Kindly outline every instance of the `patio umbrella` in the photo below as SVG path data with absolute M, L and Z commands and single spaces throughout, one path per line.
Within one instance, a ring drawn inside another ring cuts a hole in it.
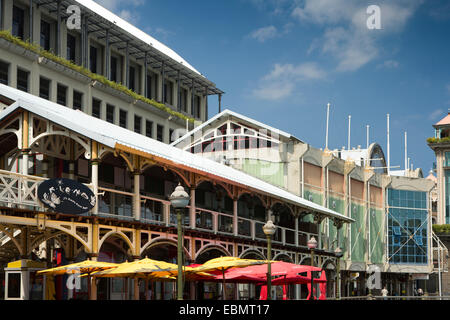
M 297 264 L 280 261 L 272 261 L 271 264 L 271 275 L 275 277 L 280 276 L 295 275 L 309 271 L 321 271 L 322 269 L 317 267 L 313 267 L 305 265 L 297 265 Z M 226 276 L 231 278 L 241 276 L 262 277 L 265 281 L 267 278 L 267 266 L 263 265 L 253 265 L 242 268 L 229 270 L 226 274 Z
M 148 279 L 157 279 L 162 281 L 167 280 L 175 280 L 178 273 L 178 265 L 176 264 L 145 258 L 143 259 L 131 262 L 126 262 L 119 265 L 114 269 L 97 272 L 92 275 L 95 277 L 128 277 Z M 194 271 L 193 268 L 187 267 L 183 267 L 185 271 L 185 275 L 189 279 L 195 279 L 198 277 L 213 277 L 210 275 L 203 272 Z
M 221 257 L 212 259 L 201 265 L 192 269 L 196 271 L 205 272 L 222 271 L 223 289 L 223 300 L 225 300 L 226 293 L 225 282 L 226 284 L 225 271 L 232 268 L 238 268 L 247 267 L 252 265 L 263 264 L 267 263 L 267 261 L 263 260 L 246 259 L 242 259 L 235 257 Z
M 91 286 L 90 279 L 91 274 L 100 271 L 108 269 L 116 268 L 119 264 L 89 260 L 85 260 L 85 261 L 57 267 L 43 270 L 37 272 L 38 274 L 53 275 L 59 275 L 79 273 L 82 274 L 82 273 L 87 274 L 88 278 L 88 296 L 90 299 L 90 290 Z

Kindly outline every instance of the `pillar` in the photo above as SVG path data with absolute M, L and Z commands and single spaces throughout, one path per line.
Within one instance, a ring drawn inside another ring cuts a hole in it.
M 92 141 L 91 160 L 91 183 L 93 188 L 93 192 L 95 196 L 96 199 L 96 203 L 93 209 L 92 208 L 92 213 L 96 215 L 98 214 L 98 167 L 99 163 L 98 154 L 98 145 L 96 141 Z
M 61 47 L 61 0 L 58 0 L 57 3 L 57 14 L 56 33 L 56 55 L 61 56 L 62 56 Z
M 238 234 L 238 200 L 239 199 L 235 198 L 233 200 L 233 232 L 234 236 L 237 236 Z
M 133 200 L 133 208 L 134 216 L 135 220 L 139 221 L 141 217 L 141 211 L 140 190 L 140 171 L 136 170 L 133 173 L 134 186 L 133 191 L 134 191 Z
M 195 201 L 196 203 L 195 196 L 195 189 L 196 188 L 192 187 L 190 189 L 190 206 L 189 210 L 190 222 L 190 227 L 191 229 L 195 229 L 196 227 L 196 212 Z
M 105 74 L 107 79 L 110 80 L 111 80 L 111 73 L 110 68 L 111 70 L 110 57 L 110 53 L 109 34 L 109 29 L 106 29 L 105 46 Z

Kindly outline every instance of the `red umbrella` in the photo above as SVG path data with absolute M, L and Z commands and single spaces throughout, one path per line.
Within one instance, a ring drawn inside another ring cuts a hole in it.
M 306 272 L 311 271 L 322 271 L 322 269 L 317 267 L 313 267 L 305 265 L 297 265 L 297 264 L 280 261 L 276 261 L 271 263 L 271 275 L 275 277 L 280 276 L 295 275 Z M 230 269 L 225 272 L 225 278 L 235 278 L 239 276 L 245 276 L 263 278 L 265 281 L 267 274 L 267 265 L 266 264 L 262 265 L 257 265 L 240 268 L 236 268 Z

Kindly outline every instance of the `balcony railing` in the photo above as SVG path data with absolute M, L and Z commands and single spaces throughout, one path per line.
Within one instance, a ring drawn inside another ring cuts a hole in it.
M 38 211 L 46 210 L 37 198 L 37 189 L 39 185 L 45 178 L 0 170 L 0 206 L 15 208 L 31 208 Z M 98 216 L 130 221 L 135 219 L 133 208 L 133 201 L 134 193 L 123 191 L 101 186 L 98 195 Z M 140 198 L 141 204 L 141 222 L 158 225 L 177 226 L 176 213 L 169 201 L 141 194 Z M 229 213 L 224 213 L 197 207 L 195 211 L 195 229 L 216 234 L 234 235 L 233 224 L 233 215 Z M 307 230 L 299 223 L 300 230 L 297 234 L 294 229 L 278 226 L 272 239 L 274 243 L 295 245 L 297 236 L 298 245 L 305 246 L 307 241 L 312 235 L 317 236 L 316 232 L 311 228 Z M 265 241 L 266 237 L 262 228 L 265 222 L 258 221 L 241 217 L 238 217 L 238 225 L 237 236 L 245 238 Z M 190 209 L 188 205 L 183 216 L 183 226 L 190 228 Z M 91 211 L 84 215 L 92 215 Z M 89 187 L 92 185 L 85 184 Z
M 106 217 L 119 217 L 128 220 L 133 219 L 133 211 L 132 207 L 133 199 L 133 193 L 111 189 L 103 187 L 99 187 L 98 206 L 98 215 Z
M 41 181 L 46 180 L 40 177 L 20 174 L 8 171 L 0 170 L 0 205 L 7 207 L 26 208 L 31 208 L 35 210 L 43 211 L 43 205 L 38 200 L 37 193 L 37 189 Z

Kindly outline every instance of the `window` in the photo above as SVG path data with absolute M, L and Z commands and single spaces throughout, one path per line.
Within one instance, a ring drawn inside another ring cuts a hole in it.
M 157 140 L 163 142 L 164 134 L 163 135 L 164 131 L 164 127 L 163 126 L 158 124 L 157 127 Z
M 170 105 L 173 105 L 173 83 L 169 81 L 165 81 L 164 88 L 164 103 L 166 103 Z
M 42 98 L 49 100 L 50 98 L 50 85 L 51 81 L 50 80 L 43 77 L 40 77 L 39 88 L 39 96 Z
M 95 98 L 93 98 L 92 101 L 92 116 L 96 117 L 97 118 L 101 118 L 101 101 Z
M 387 192 L 389 209 L 388 207 L 388 250 L 390 263 L 411 264 L 427 264 L 428 258 L 428 221 L 427 198 L 427 193 L 425 192 L 393 189 L 389 188 Z
M 17 71 L 17 89 L 27 92 L 28 92 L 29 72 L 18 68 Z
M 136 87 L 135 89 L 135 68 L 131 66 L 129 68 L 129 89 L 132 89 L 130 90 L 135 91 Z
M 71 61 L 76 62 L 76 37 L 71 35 L 67 33 L 67 59 Z
M 22 39 L 24 38 L 24 10 L 19 8 L 15 6 L 13 6 L 13 12 L 12 31 L 12 35 L 18 37 Z
M 153 122 L 149 120 L 146 120 L 146 130 L 145 128 L 146 132 L 145 135 L 148 137 L 152 138 L 153 136 Z
M 127 112 L 124 110 L 120 109 L 119 116 L 119 125 L 124 128 L 127 128 Z
M 97 48 L 92 46 L 90 46 L 89 63 L 90 61 L 90 71 L 94 73 L 97 73 Z
M 67 87 L 63 85 L 58 83 L 57 86 L 57 102 L 58 104 L 66 106 L 67 104 Z
M 79 92 L 75 90 L 73 92 L 73 109 L 78 110 L 82 110 L 82 105 L 83 93 Z
M 40 39 L 40 46 L 45 50 L 49 51 L 50 49 L 50 24 L 47 22 L 43 20 L 41 20 Z
M 135 115 L 134 118 L 134 131 L 137 133 L 141 134 L 141 128 L 142 118 L 139 116 Z
M 180 109 L 185 112 L 187 112 L 187 101 L 188 93 L 186 89 L 182 88 L 181 87 L 180 98 Z
M 117 73 L 117 69 L 118 65 L 117 58 L 113 56 L 111 56 L 110 74 L 111 81 L 118 82 Z
M 106 121 L 111 122 L 109 123 L 114 123 L 114 119 L 115 107 L 113 105 L 107 104 L 106 107 Z
M 147 77 L 147 95 L 146 97 L 151 99 L 153 98 L 153 94 L 152 85 L 153 78 L 151 74 L 148 74 Z
M 200 114 L 201 101 L 199 96 L 195 96 L 194 101 L 194 114 L 193 112 L 194 117 L 199 118 L 201 113 Z
M 169 143 L 173 143 L 171 142 L 175 141 L 174 135 L 174 131 L 173 129 L 169 129 Z
M 0 83 L 7 85 L 8 85 L 9 81 L 9 64 L 4 62 L 0 61 Z

